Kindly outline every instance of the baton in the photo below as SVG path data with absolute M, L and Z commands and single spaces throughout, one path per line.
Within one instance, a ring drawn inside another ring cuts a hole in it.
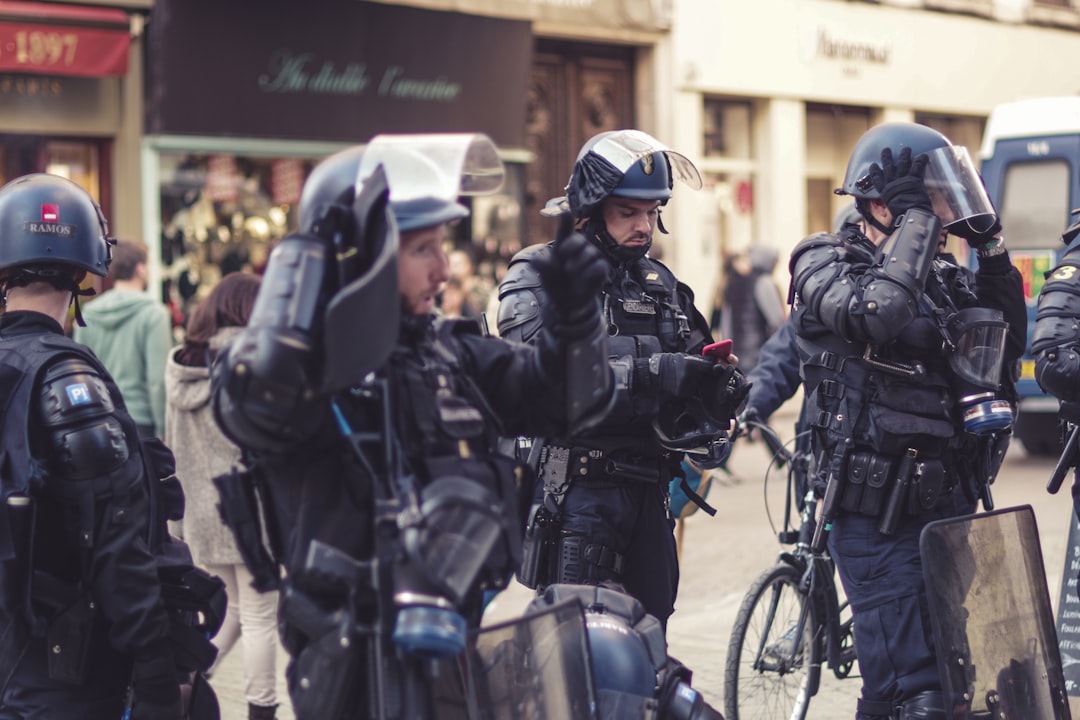
M 1073 425 L 1064 446 L 1063 450 L 1052 475 L 1047 485 L 1047 491 L 1052 494 L 1057 494 L 1069 469 L 1076 467 L 1078 451 L 1080 447 L 1080 425 Z

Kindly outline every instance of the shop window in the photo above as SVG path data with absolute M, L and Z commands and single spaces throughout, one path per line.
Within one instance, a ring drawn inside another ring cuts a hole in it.
M 706 157 L 718 157 L 748 159 L 752 157 L 752 107 L 750 103 L 706 98 L 704 102 L 704 153 Z
M 166 299 L 186 317 L 193 303 L 207 293 L 225 273 L 240 270 L 262 272 L 272 246 L 298 225 L 298 203 L 303 183 L 317 159 L 245 157 L 227 154 L 162 153 L 160 157 L 161 249 L 163 291 Z

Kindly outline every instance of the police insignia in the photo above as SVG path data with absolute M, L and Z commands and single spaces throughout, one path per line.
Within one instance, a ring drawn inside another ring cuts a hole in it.
M 75 383 L 64 388 L 69 400 L 72 405 L 81 405 L 92 401 L 88 386 L 84 383 Z
M 642 169 L 645 175 L 651 175 L 654 170 L 654 160 L 652 155 L 650 154 L 644 156 L 641 160 Z
M 653 271 L 654 272 L 649 272 L 646 276 L 646 281 L 650 281 L 658 279 L 659 276 L 657 272 Z

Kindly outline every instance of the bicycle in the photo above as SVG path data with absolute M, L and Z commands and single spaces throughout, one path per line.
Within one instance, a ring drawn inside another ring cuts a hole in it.
M 787 488 L 783 528 L 776 533 L 780 542 L 794 548 L 780 553 L 777 563 L 757 577 L 742 601 L 733 626 L 725 665 L 724 714 L 727 720 L 770 720 L 777 718 L 804 720 L 811 700 L 820 690 L 823 663 L 839 679 L 848 678 L 857 659 L 850 608 L 837 594 L 834 563 L 825 552 L 815 556 L 810 548 L 815 526 L 813 498 L 807 493 L 800 510 L 792 505 L 800 497 L 797 479 L 800 471 L 805 478 L 810 454 L 791 451 L 768 424 L 750 419 L 737 430 L 736 437 L 757 429 L 773 457 L 765 478 L 773 468 L 787 468 Z M 801 519 L 798 528 L 792 526 L 793 508 Z

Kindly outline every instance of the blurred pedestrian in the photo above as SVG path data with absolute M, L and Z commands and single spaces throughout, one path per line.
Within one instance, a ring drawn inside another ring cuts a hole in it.
M 776 248 L 756 243 L 744 253 L 734 257 L 729 267 L 730 271 L 724 286 L 723 313 L 721 319 L 721 337 L 733 339 L 737 347 L 740 368 L 748 372 L 757 365 L 762 345 L 785 321 L 784 301 L 772 274 L 777 264 L 778 254 Z
M 83 314 L 87 326 L 74 328 L 74 340 L 90 347 L 113 377 L 123 395 L 129 411 L 143 437 L 164 436 L 165 412 L 164 370 L 166 357 L 172 346 L 171 315 L 163 303 L 147 294 L 149 273 L 148 268 L 148 248 L 144 242 L 132 240 L 120 240 L 112 250 L 112 261 L 108 270 L 113 285 L 98 298 L 86 304 Z
M 214 420 L 211 404 L 210 366 L 219 351 L 247 324 L 261 280 L 255 275 L 239 272 L 226 275 L 192 313 L 184 343 L 169 354 L 165 375 L 167 402 L 165 441 L 175 452 L 177 471 L 188 503 L 181 530 L 196 563 L 225 580 L 228 599 L 227 615 L 214 643 L 220 651 L 213 671 L 240 638 L 242 645 L 246 695 L 250 720 L 273 720 L 277 704 L 276 691 L 276 592 L 259 593 L 252 588 L 252 576 L 244 564 L 230 530 L 222 523 L 217 507 L 219 497 L 211 479 L 241 464 L 241 450 L 222 434 Z

